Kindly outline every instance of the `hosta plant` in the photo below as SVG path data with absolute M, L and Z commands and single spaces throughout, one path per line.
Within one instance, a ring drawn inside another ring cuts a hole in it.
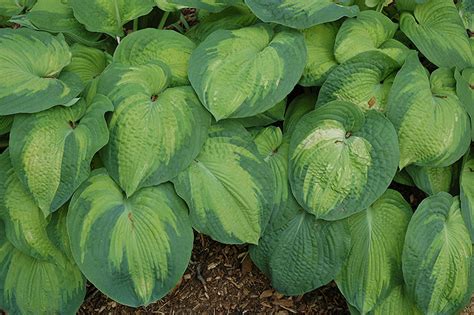
M 340 0 L 133 0 L 0 0 L 0 309 L 10 314 L 75 314 L 84 300 L 87 281 L 116 302 L 137 308 L 160 300 L 178 284 L 190 261 L 195 233 L 202 233 L 224 244 L 248 244 L 249 256 L 279 293 L 299 296 L 334 281 L 352 314 L 456 314 L 467 304 L 474 290 L 474 69 L 472 29 L 472 5 L 469 1 L 435 0 Z

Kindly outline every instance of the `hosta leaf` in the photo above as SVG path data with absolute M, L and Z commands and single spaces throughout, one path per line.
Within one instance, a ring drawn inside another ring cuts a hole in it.
M 265 157 L 264 159 L 271 167 L 275 184 L 274 205 L 269 222 L 257 246 L 250 246 L 251 258 L 264 273 L 271 278 L 273 287 L 282 293 L 290 295 L 302 294 L 320 286 L 334 279 L 342 266 L 349 250 L 350 237 L 344 221 L 331 223 L 315 219 L 313 215 L 306 213 L 297 203 L 289 190 L 288 181 L 288 137 L 283 137 L 279 128 L 269 127 L 257 133 L 255 140 L 259 152 Z M 293 264 L 287 264 L 290 260 Z
M 265 22 L 272 22 L 299 29 L 303 29 L 311 27 L 315 25 L 329 22 L 337 20 L 343 17 L 354 17 L 359 11 L 358 7 L 350 1 L 346 1 L 336 2 L 328 0 L 273 0 L 269 1 L 261 0 L 245 0 L 245 2 L 255 14 L 260 19 Z
M 410 176 L 406 170 L 407 169 L 402 169 L 404 170 L 397 170 L 397 172 L 393 180 L 395 182 L 403 185 L 410 186 L 415 186 L 415 184 Z
M 461 73 L 456 69 L 455 73 L 456 83 L 456 92 L 458 97 L 465 107 L 466 110 L 470 117 L 471 123 L 471 138 L 474 142 L 474 88 L 473 90 L 474 84 L 474 68 L 466 68 Z
M 62 33 L 76 41 L 86 44 L 95 44 L 99 39 L 102 34 L 96 33 L 91 33 L 86 30 L 85 27 L 76 20 L 73 14 L 73 10 L 67 1 L 59 0 L 38 0 L 31 10 L 26 14 L 25 18 L 37 28 L 46 31 L 54 33 Z
M 291 197 L 280 215 L 272 218 L 269 226 L 265 231 L 257 246 L 251 246 L 250 251 L 251 257 L 255 264 L 272 280 L 272 285 L 277 291 L 286 295 L 300 295 L 326 284 L 335 278 L 344 263 L 350 247 L 350 237 L 346 226 L 346 222 L 342 220 L 331 222 L 320 220 L 303 210 L 296 202 L 293 197 Z
M 5 237 L 2 225 L 0 220 L 0 307 L 12 315 L 24 315 L 75 314 L 82 303 L 86 293 L 85 280 L 76 265 L 72 262 L 68 260 L 65 266 L 59 266 L 54 263 L 39 260 L 26 255 L 14 247 Z
M 73 9 L 75 18 L 81 23 L 85 25 L 86 29 L 92 32 L 97 32 L 106 33 L 114 37 L 119 36 L 123 36 L 123 25 L 136 18 L 149 13 L 152 9 L 154 5 L 154 0 L 69 0 L 69 4 Z
M 217 12 L 221 11 L 227 7 L 240 4 L 242 0 L 155 0 L 158 6 L 163 10 L 168 11 L 172 11 L 183 8 L 195 8 L 204 10 L 212 12 Z
M 400 285 L 391 290 L 390 294 L 384 299 L 371 311 L 367 314 L 374 315 L 401 314 L 406 315 L 421 315 L 423 314 L 417 307 L 415 303 L 409 293 L 405 289 L 404 285 Z
M 414 11 L 417 4 L 421 4 L 425 3 L 430 0 L 397 0 L 395 4 L 397 9 L 402 12 L 405 11 L 412 12 Z
M 36 0 L 0 0 L 0 16 L 4 16 L 9 17 L 19 14 L 24 10 L 29 8 L 35 4 Z
M 433 72 L 430 79 L 425 68 L 420 63 L 415 53 L 411 53 L 407 58 L 406 62 L 395 78 L 388 100 L 387 116 L 392 122 L 397 130 L 399 139 L 401 156 L 400 163 L 400 168 L 413 164 L 420 166 L 442 167 L 451 165 L 465 153 L 470 143 L 469 126 L 469 118 L 454 91 L 453 87 L 441 85 L 452 80 L 443 68 Z
M 46 216 L 58 209 L 69 199 L 82 182 L 88 178 L 90 171 L 90 164 L 94 154 L 107 144 L 109 136 L 104 116 L 105 112 L 113 110 L 111 102 L 104 96 L 98 95 L 90 105 L 83 98 L 76 104 L 70 107 L 57 106 L 41 113 L 16 115 L 10 137 L 10 146 L 12 163 L 23 185 L 32 196 L 36 203 Z
M 338 63 L 342 63 L 359 54 L 366 51 L 377 50 L 386 54 L 402 65 L 408 51 L 408 48 L 396 40 L 392 39 L 398 26 L 382 13 L 370 10 L 360 12 L 357 17 L 345 20 L 341 26 L 337 34 L 334 45 L 334 55 Z
M 67 221 L 73 255 L 76 262 L 83 273 L 96 287 L 119 303 L 133 306 L 146 305 L 159 299 L 175 286 L 187 267 L 190 258 L 193 241 L 193 234 L 184 202 L 178 197 L 169 183 L 158 186 L 140 189 L 130 198 L 124 197 L 124 193 L 108 175 L 104 169 L 93 171 L 91 176 L 74 195 L 70 204 Z
M 286 112 L 285 117 L 283 124 L 283 130 L 285 134 L 291 135 L 300 119 L 306 114 L 311 111 L 315 109 L 316 96 L 306 93 L 294 98 L 291 103 L 290 103 Z
M 441 191 L 448 192 L 450 191 L 452 182 L 453 174 L 453 166 L 441 167 L 430 167 L 424 166 L 424 167 L 412 165 L 406 168 L 407 171 L 410 175 L 414 182 L 416 186 L 427 194 L 432 195 L 436 194 Z
M 6 133 L 10 132 L 11 127 L 13 123 L 14 116 L 12 115 L 8 115 L 10 116 L 0 116 L 0 135 L 6 134 Z
M 47 234 L 46 227 L 48 223 L 44 217 L 40 209 L 36 206 L 34 201 L 28 193 L 23 187 L 12 167 L 9 153 L 5 152 L 0 157 L 0 218 L 5 222 L 5 232 L 8 239 L 15 247 L 23 253 L 34 258 L 64 266 L 65 262 L 65 258 L 62 252 L 58 250 Z
M 324 82 L 329 74 L 338 64 L 338 63 L 334 55 L 334 46 L 336 37 L 339 27 L 339 23 L 325 23 L 303 30 L 304 37 L 308 53 L 307 62 L 302 76 L 298 84 L 305 86 L 321 86 Z
M 71 48 L 72 57 L 71 62 L 68 66 L 65 67 L 65 71 L 73 72 L 79 76 L 84 83 L 87 83 L 93 79 L 99 76 L 104 70 L 108 64 L 107 54 L 102 51 L 98 49 L 89 47 L 79 44 L 74 44 Z
M 358 213 L 348 219 L 348 223 L 352 240 L 350 253 L 344 266 L 336 281 L 346 300 L 364 314 L 372 310 L 384 299 L 389 295 L 392 290 L 403 283 L 401 259 L 405 235 L 412 213 L 410 206 L 398 192 L 389 189 L 373 204 L 366 210 Z
M 389 121 L 381 114 L 374 110 L 369 110 L 366 114 L 354 104 L 341 101 L 334 101 L 313 111 L 306 115 L 300 120 L 291 137 L 289 161 L 289 177 L 292 190 L 296 199 L 305 209 L 319 218 L 327 220 L 338 220 L 349 216 L 366 208 L 382 195 L 389 185 L 395 174 L 399 158 L 398 145 L 395 129 Z
M 284 118 L 286 107 L 286 99 L 284 99 L 268 110 L 260 114 L 255 115 L 255 116 L 236 119 L 235 120 L 241 123 L 244 127 L 248 128 L 251 127 L 266 126 L 276 122 L 284 120 Z
M 420 203 L 408 227 L 403 253 L 403 274 L 408 291 L 414 298 L 420 309 L 426 314 L 449 314 L 454 313 L 463 305 L 466 294 L 470 293 L 470 283 L 474 278 L 473 271 L 469 270 L 472 253 L 472 246 L 467 228 L 464 223 L 459 206 L 459 199 L 444 192 L 441 192 L 433 196 L 427 198 Z
M 199 231 L 222 243 L 249 243 L 256 244 L 268 221 L 273 204 L 274 191 L 270 168 L 258 151 L 250 135 L 240 124 L 228 121 L 211 126 L 208 138 L 200 154 L 191 164 L 188 169 L 179 174 L 173 181 L 178 194 L 186 201 L 190 209 L 190 216 L 194 228 Z
M 109 121 L 110 140 L 102 153 L 104 163 L 112 178 L 117 181 L 129 197 L 139 188 L 156 185 L 168 181 L 187 167 L 199 153 L 206 138 L 211 119 L 210 115 L 202 106 L 190 86 L 167 88 L 169 74 L 165 65 L 155 63 L 146 65 L 129 67 L 119 66 L 112 67 L 102 75 L 102 81 L 99 85 L 99 90 L 107 94 L 115 106 L 115 111 Z
M 247 6 L 243 5 L 238 5 L 229 7 L 218 13 L 209 14 L 199 19 L 199 23 L 191 28 L 186 34 L 187 37 L 198 43 L 202 41 L 213 32 L 220 29 L 232 30 L 237 29 L 255 24 L 258 20 L 256 16 L 251 12 Z
M 263 112 L 285 98 L 297 83 L 303 71 L 306 60 L 306 50 L 302 34 L 296 31 L 283 29 L 273 25 L 262 24 L 235 30 L 218 30 L 207 37 L 196 49 L 191 56 L 189 70 L 189 79 L 199 98 L 203 104 L 213 115 L 218 120 L 229 118 L 249 117 Z
M 460 178 L 460 191 L 461 212 L 468 230 L 469 230 L 472 242 L 474 245 L 474 151 L 471 147 L 471 149 L 466 155 L 463 160 L 463 164 L 461 173 Z
M 274 190 L 273 207 L 271 214 L 271 218 L 278 215 L 284 208 L 291 193 L 289 188 L 288 177 L 288 158 L 289 140 L 288 138 L 284 138 L 280 128 L 274 126 L 270 126 L 260 131 L 254 138 L 255 143 L 258 151 L 263 157 L 265 162 L 269 165 L 272 171 L 273 186 Z
M 47 33 L 34 31 L 27 29 L 0 29 L 0 77 L 9 79 L 0 81 L 0 115 L 6 115 L 20 113 L 32 113 L 41 111 L 60 104 L 65 105 L 80 93 L 83 87 L 78 76 L 68 72 L 61 72 L 63 68 L 71 62 L 71 54 L 62 34 L 55 37 Z
M 401 14 L 400 26 L 401 30 L 405 33 L 421 52 L 424 55 L 433 63 L 439 67 L 457 67 L 462 69 L 471 65 L 473 61 L 473 56 L 464 27 L 463 23 L 454 4 L 451 0 L 431 0 L 422 4 L 416 5 L 413 14 L 405 12 Z
M 352 102 L 365 110 L 372 109 L 376 109 L 382 112 L 386 110 L 388 95 L 394 79 L 394 73 L 399 67 L 397 62 L 383 53 L 375 51 L 370 51 L 359 54 L 336 68 L 331 72 L 321 88 L 320 92 L 318 96 L 317 105 L 322 105 L 334 100 L 340 100 Z
M 185 36 L 174 31 L 166 30 L 148 29 L 144 29 L 133 33 L 125 38 L 118 47 L 114 54 L 114 62 L 120 63 L 133 66 L 144 65 L 152 61 L 159 61 L 169 66 L 172 75 L 171 82 L 172 85 L 190 85 L 187 77 L 188 65 L 191 54 L 195 47 L 195 44 Z
M 470 0 L 462 0 L 458 2 L 457 3 L 457 7 L 459 11 L 459 13 L 462 18 L 463 23 L 466 29 L 470 30 L 472 33 L 474 30 L 474 2 Z

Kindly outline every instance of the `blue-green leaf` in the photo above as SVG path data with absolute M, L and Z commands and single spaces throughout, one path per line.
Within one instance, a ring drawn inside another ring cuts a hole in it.
M 74 259 L 85 276 L 101 291 L 120 303 L 136 307 L 142 305 L 147 305 L 161 298 L 174 287 L 184 272 L 190 259 L 193 240 L 193 234 L 184 202 L 177 196 L 171 184 L 167 183 L 159 186 L 144 188 L 138 191 L 130 198 L 125 197 L 124 193 L 103 168 L 93 172 L 91 176 L 74 195 L 69 207 L 67 222 Z
M 473 245 L 474 243 L 474 150 L 472 147 L 465 156 L 463 162 L 460 178 L 460 190 L 461 212 L 465 223 L 469 231 Z
M 474 281 L 474 268 L 471 268 L 472 246 L 468 231 L 463 220 L 460 209 L 459 199 L 444 192 L 441 192 L 422 201 L 409 224 L 405 240 L 402 259 L 403 265 L 403 272 L 407 290 L 414 298 L 421 311 L 427 314 L 452 314 L 458 311 L 466 301 L 466 296 L 471 293 L 472 282 Z
M 62 314 L 75 314 L 78 310 L 84 299 L 86 293 L 85 280 L 77 267 L 73 262 L 68 260 L 64 266 L 34 258 L 25 254 L 14 247 L 5 237 L 2 223 L 0 220 L 0 308 L 6 311 L 11 315 L 39 315 Z
M 245 2 L 255 14 L 260 19 L 265 22 L 272 22 L 299 29 L 303 29 L 311 27 L 315 25 L 329 22 L 337 20 L 343 17 L 353 17 L 359 12 L 359 8 L 350 1 L 346 1 L 336 2 L 328 0 L 245 0 Z
M 119 36 L 123 36 L 123 25 L 136 18 L 149 13 L 155 4 L 153 0 L 69 0 L 69 3 L 73 9 L 75 18 L 81 23 L 84 24 L 88 31 L 106 33 L 114 37 Z

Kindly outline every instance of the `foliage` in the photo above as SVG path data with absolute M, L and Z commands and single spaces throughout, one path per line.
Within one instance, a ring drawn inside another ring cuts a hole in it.
M 87 280 L 116 302 L 135 307 L 151 304 L 166 295 L 179 282 L 190 260 L 195 230 L 225 244 L 248 244 L 250 257 L 280 293 L 298 296 L 335 280 L 352 314 L 456 314 L 468 301 L 474 290 L 474 66 L 472 30 L 472 2 L 444 0 L 355 1 L 303 0 L 68 0 L 0 0 L 0 119 L 0 308 L 11 314 L 75 314 L 84 299 Z M 417 190 L 426 197 L 419 205 L 405 199 L 407 189 Z

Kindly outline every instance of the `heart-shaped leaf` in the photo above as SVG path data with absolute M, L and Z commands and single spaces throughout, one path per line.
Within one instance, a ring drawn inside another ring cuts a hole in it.
M 416 5 L 413 14 L 405 12 L 401 14 L 400 25 L 401 30 L 405 33 L 421 52 L 433 63 L 439 67 L 456 67 L 463 69 L 472 65 L 473 61 L 473 55 L 463 23 L 453 2 L 449 0 L 432 0 Z
M 250 254 L 253 261 L 272 281 L 272 285 L 277 291 L 286 295 L 301 295 L 328 283 L 336 277 L 342 267 L 350 249 L 350 237 L 346 224 L 343 220 L 331 222 L 316 219 L 316 217 L 303 210 L 290 195 L 288 201 L 277 216 L 273 216 L 258 245 L 250 247 Z
M 470 139 L 469 129 L 470 125 L 469 118 L 462 104 L 455 93 L 452 72 L 447 69 L 439 69 L 433 72 L 429 78 L 426 70 L 418 60 L 417 56 L 414 52 L 407 57 L 406 62 L 395 78 L 388 100 L 387 116 L 392 122 L 397 130 L 399 139 L 401 156 L 400 163 L 400 169 L 408 165 L 413 164 L 420 166 L 441 167 L 449 166 L 462 157 L 469 147 Z
M 104 95 L 97 95 L 89 105 L 84 99 L 70 107 L 58 106 L 36 114 L 26 114 L 16 115 L 12 128 L 10 138 L 10 151 L 12 163 L 19 178 L 36 203 L 46 216 L 60 208 L 72 195 L 82 182 L 88 178 L 90 171 L 90 164 L 93 157 L 101 148 L 107 144 L 109 136 L 106 122 L 104 118 L 105 112 L 113 110 L 111 102 Z
M 194 228 L 199 231 L 222 243 L 249 243 L 256 244 L 268 221 L 273 204 L 274 196 L 274 190 L 270 167 L 259 152 L 249 133 L 238 123 L 228 121 L 211 126 L 209 135 L 200 154 L 187 169 L 178 175 L 173 181 L 177 192 L 187 203 L 190 209 L 190 216 Z
M 187 167 L 199 153 L 206 139 L 211 118 L 208 112 L 204 109 L 190 86 L 184 86 L 168 88 L 169 76 L 168 67 L 164 64 L 155 62 L 146 65 L 129 67 L 118 65 L 111 67 L 102 75 L 98 90 L 108 95 L 114 105 L 115 110 L 109 121 L 110 139 L 108 144 L 102 152 L 103 161 L 109 173 L 119 184 L 129 197 L 139 188 L 157 185 L 170 180 Z
M 114 54 L 114 62 L 132 66 L 144 65 L 153 61 L 158 61 L 164 63 L 169 67 L 171 74 L 171 86 L 186 85 L 190 85 L 187 76 L 189 60 L 192 52 L 195 48 L 195 44 L 188 38 L 174 31 L 168 30 L 144 29 L 133 33 L 125 38 L 117 48 Z
M 341 101 L 333 101 L 321 107 L 302 117 L 291 136 L 289 160 L 289 179 L 294 196 L 304 209 L 319 218 L 327 220 L 340 220 L 366 208 L 381 196 L 388 187 L 396 172 L 399 156 L 396 132 L 392 124 L 381 114 L 374 110 L 370 110 L 365 114 L 360 108 L 353 104 Z
M 334 49 L 334 54 L 337 61 L 341 64 L 362 52 L 376 50 L 385 53 L 402 65 L 407 54 L 408 48 L 393 38 L 398 27 L 397 24 L 393 23 L 388 17 L 383 14 L 376 11 L 369 10 L 360 12 L 357 17 L 345 20 L 338 32 L 335 40 Z
M 9 29 L 0 29 L 0 77 L 9 79 L 0 81 L 0 115 L 6 115 L 20 113 L 32 113 L 41 111 L 57 105 L 66 105 L 82 91 L 83 86 L 79 77 L 72 73 L 61 70 L 71 62 L 71 53 L 62 35 L 54 36 L 47 33 L 34 31 L 22 28 L 17 30 Z
M 159 299 L 175 286 L 187 267 L 190 258 L 193 241 L 193 233 L 188 217 L 186 205 L 176 194 L 171 184 L 167 183 L 159 186 L 144 188 L 138 191 L 131 198 L 126 198 L 123 192 L 103 168 L 93 172 L 90 178 L 76 191 L 70 204 L 67 221 L 73 256 L 80 269 L 89 280 L 104 293 L 120 303 L 132 306 L 147 305 Z
M 398 63 L 393 59 L 381 52 L 375 51 L 369 51 L 359 54 L 337 67 L 331 72 L 321 88 L 318 97 L 317 106 L 322 105 L 334 100 L 348 101 L 358 105 L 362 110 L 375 109 L 384 112 L 386 109 L 388 96 L 394 79 L 395 72 L 399 67 Z
M 441 192 L 433 196 L 427 198 L 421 202 L 410 221 L 406 235 L 402 258 L 404 278 L 408 292 L 412 295 L 420 309 L 426 314 L 449 314 L 456 313 L 470 298 L 471 290 L 474 280 L 474 270 L 471 266 L 472 246 L 468 231 L 461 215 L 459 199 L 444 192 Z
M 301 76 L 306 62 L 306 49 L 304 43 L 303 35 L 297 31 L 289 30 L 266 24 L 260 24 L 236 30 L 219 30 L 211 34 L 196 48 L 191 57 L 189 69 L 189 79 L 203 105 L 212 113 L 216 120 L 254 116 L 267 110 L 286 97 L 297 83 Z
M 351 249 L 346 262 L 336 281 L 339 288 L 348 302 L 359 310 L 361 314 L 366 314 L 373 309 L 390 294 L 393 289 L 403 284 L 401 259 L 406 230 L 412 215 L 411 207 L 398 192 L 389 189 L 373 204 L 367 209 L 347 219 L 352 240 Z

